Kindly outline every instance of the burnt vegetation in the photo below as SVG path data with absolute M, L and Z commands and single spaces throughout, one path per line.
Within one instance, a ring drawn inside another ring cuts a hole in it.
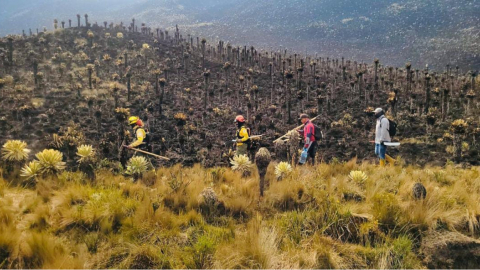
M 100 149 L 101 158 L 121 158 L 122 152 L 119 146 L 125 138 L 123 130 L 124 120 L 115 111 L 124 109 L 126 114 L 139 115 L 151 132 L 154 152 L 172 157 L 171 163 L 193 164 L 200 161 L 206 166 L 225 165 L 235 128 L 231 121 L 236 114 L 245 114 L 253 134 L 265 134 L 258 144 L 268 148 L 276 159 L 287 159 L 286 145 L 270 143 L 276 138 L 297 124 L 296 116 L 305 111 L 312 116 L 320 115 L 317 121 L 326 134 L 320 144 L 319 159 L 328 162 L 334 157 L 341 160 L 357 157 L 367 159 L 372 157 L 370 142 L 374 123 L 369 110 L 373 107 L 384 107 L 399 126 L 398 138 L 404 142 L 399 154 L 408 162 L 424 164 L 429 161 L 444 165 L 448 159 L 476 164 L 478 125 L 477 71 L 462 71 L 460 67 L 448 65 L 441 71 L 432 71 L 427 68 L 417 68 L 408 63 L 403 67 L 384 66 L 379 59 L 366 63 L 350 60 L 299 54 L 287 51 L 260 51 L 250 46 L 238 46 L 220 41 L 216 42 L 180 32 L 179 28 L 165 29 L 152 28 L 133 19 L 129 24 L 104 22 L 100 25 L 89 21 L 88 15 L 77 14 L 77 25 L 66 24 L 55 19 L 53 25 L 54 30 L 5 37 L 0 40 L 1 142 L 11 139 L 21 139 L 37 150 L 51 146 L 56 136 L 64 137 L 68 128 L 78 130 L 87 142 Z M 75 141 L 55 146 L 67 150 L 83 142 Z M 454 121 L 461 119 L 466 123 L 464 130 L 456 130 Z M 428 156 L 417 155 L 419 150 L 431 152 Z
M 287 51 L 260 51 L 251 46 L 240 46 L 181 33 L 179 28 L 157 29 L 133 19 L 128 24 L 96 23 L 87 15 L 78 14 L 76 23 L 53 20 L 53 30 L 0 38 L 0 155 L 0 268 L 394 268 L 472 268 L 478 266 L 480 226 L 480 169 L 476 167 L 478 152 L 479 118 L 477 73 L 448 65 L 443 72 L 416 68 L 408 63 L 403 67 L 384 66 L 378 58 L 364 64 L 350 59 L 302 55 Z M 399 166 L 379 167 L 371 163 L 375 107 L 384 107 L 389 118 L 397 122 L 401 150 L 392 150 Z M 301 140 L 295 130 L 298 115 L 305 112 L 312 116 L 325 133 L 319 144 L 318 166 L 296 166 Z M 126 124 L 131 115 L 140 116 L 150 133 L 154 153 L 169 157 L 170 161 L 158 161 L 130 153 L 121 146 L 133 140 Z M 234 117 L 243 114 L 253 134 L 263 134 L 248 155 L 234 155 L 232 141 L 235 137 Z M 421 168 L 419 164 L 446 165 Z M 462 171 L 456 163 L 471 167 Z

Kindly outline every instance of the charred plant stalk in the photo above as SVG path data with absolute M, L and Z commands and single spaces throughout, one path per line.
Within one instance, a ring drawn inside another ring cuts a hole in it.
M 203 73 L 204 79 L 204 89 L 205 87 L 204 96 L 204 110 L 206 113 L 208 102 L 208 91 L 210 71 L 206 71 Z
M 202 44 L 202 67 L 205 68 L 205 52 L 206 40 L 204 39 L 203 38 L 201 42 Z M 198 38 L 197 41 L 198 43 Z
M 126 75 L 127 79 L 127 101 L 130 101 L 131 93 L 131 75 L 130 73 Z
M 442 94 L 442 121 L 445 121 L 448 113 L 448 106 L 449 94 L 449 90 L 446 88 L 444 88 Z
M 455 159 L 458 164 L 461 160 L 462 154 L 462 136 L 459 134 L 454 134 L 454 141 Z
M 271 160 L 271 156 L 269 151 L 265 148 L 260 148 L 258 152 L 256 153 L 255 158 L 255 162 L 257 166 L 260 178 L 260 195 L 262 198 L 264 194 L 265 182 L 265 176 L 269 165 Z
M 430 94 L 430 81 L 431 77 L 427 74 L 426 73 L 425 82 L 425 90 L 426 94 L 425 101 L 425 105 L 424 112 L 427 113 L 428 113 L 429 108 L 430 104 L 431 95 Z
M 165 90 L 165 83 L 166 83 L 165 79 L 160 79 L 159 84 L 160 82 L 161 93 L 159 95 L 159 115 L 161 116 L 163 111 L 162 110 L 164 96 Z
M 269 102 L 273 103 L 274 91 L 274 82 L 273 69 L 273 65 L 271 62 L 269 66 L 270 71 L 271 85 L 271 101 Z
M 38 63 L 35 59 L 33 62 L 33 69 L 34 77 L 34 81 L 36 88 L 38 85 L 38 80 L 37 76 L 38 72 Z
M 12 66 L 13 66 L 13 39 L 12 37 L 8 37 L 8 57 L 9 65 Z
M 292 123 L 291 112 L 291 91 L 290 87 L 287 86 L 287 105 L 288 119 L 288 123 Z
M 93 70 L 89 68 L 88 70 L 89 84 L 89 88 L 92 89 L 92 76 Z

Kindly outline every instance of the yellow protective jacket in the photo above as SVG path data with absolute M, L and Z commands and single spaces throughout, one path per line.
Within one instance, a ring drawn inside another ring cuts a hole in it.
M 139 126 L 137 126 L 134 128 L 136 139 L 137 140 L 133 142 L 128 146 L 135 148 L 143 144 L 145 142 L 143 142 L 146 137 L 146 132 L 144 128 Z
M 243 126 L 238 130 L 237 131 L 237 139 L 241 139 L 242 142 L 237 142 L 237 146 L 241 146 L 242 145 L 250 139 L 249 136 L 247 128 L 244 126 Z

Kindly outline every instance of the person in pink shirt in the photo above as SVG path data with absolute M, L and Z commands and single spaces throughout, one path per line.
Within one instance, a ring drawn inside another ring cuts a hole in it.
M 315 163 L 315 159 L 317 143 L 315 139 L 315 128 L 313 124 L 310 120 L 307 114 L 301 114 L 300 119 L 303 125 L 304 125 L 303 130 L 298 130 L 298 131 L 304 138 L 304 147 L 302 152 L 302 156 L 305 157 L 306 155 L 306 162 L 310 157 L 310 162 L 313 166 Z

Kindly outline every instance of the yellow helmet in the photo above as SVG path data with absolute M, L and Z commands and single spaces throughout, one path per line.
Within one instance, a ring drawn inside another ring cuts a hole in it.
M 133 116 L 129 117 L 129 124 L 131 125 L 136 124 L 139 119 L 140 118 L 136 116 Z

